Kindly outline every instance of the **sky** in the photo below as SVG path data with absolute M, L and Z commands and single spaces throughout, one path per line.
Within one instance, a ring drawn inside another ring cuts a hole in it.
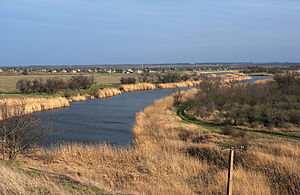
M 11 65 L 50 65 L 99 64 L 152 64 L 156 63 L 237 62 L 300 62 L 300 0 L 294 0 L 158 0 L 0 0 L 0 66 Z

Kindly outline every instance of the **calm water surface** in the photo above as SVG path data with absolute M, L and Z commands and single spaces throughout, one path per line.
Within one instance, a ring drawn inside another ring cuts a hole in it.
M 37 114 L 42 116 L 42 123 L 46 124 L 50 123 L 53 127 L 53 129 L 46 139 L 46 147 L 58 142 L 67 141 L 73 141 L 86 143 L 93 142 L 102 142 L 104 141 L 113 144 L 119 144 L 123 145 L 130 144 L 132 140 L 131 130 L 133 125 L 135 122 L 135 114 L 140 111 L 141 111 L 146 107 L 153 104 L 156 99 L 162 98 L 176 91 L 178 89 L 164 89 L 162 90 L 136 91 L 121 94 L 113 97 L 101 99 L 89 100 L 82 102 L 71 102 L 70 107 L 42 112 Z M 253 76 L 253 80 L 249 80 L 246 82 L 253 82 L 256 80 L 271 78 L 272 77 L 258 76 Z M 186 91 L 191 88 L 185 88 Z
M 71 102 L 70 107 L 37 113 L 42 116 L 42 120 L 44 124 L 52 124 L 53 128 L 52 132 L 47 136 L 46 143 L 47 147 L 52 144 L 63 141 L 74 141 L 87 143 L 90 142 L 96 142 L 103 141 L 114 144 L 130 144 L 132 140 L 131 130 L 133 125 L 135 122 L 135 114 L 139 111 L 143 110 L 146 107 L 153 104 L 156 99 L 162 98 L 176 91 L 176 89 L 165 89 L 161 90 L 137 91 L 122 94 L 112 97 L 102 99 L 88 100 L 84 102 Z M 186 90 L 190 88 L 185 88 Z

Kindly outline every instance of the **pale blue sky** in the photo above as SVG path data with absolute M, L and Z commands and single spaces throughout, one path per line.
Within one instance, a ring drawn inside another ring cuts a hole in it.
M 226 62 L 243 61 L 262 62 L 279 61 L 300 62 L 300 0 L 184 0 L 64 0 L 0 0 L 0 65 L 75 64 L 99 64 L 152 63 L 193 62 Z

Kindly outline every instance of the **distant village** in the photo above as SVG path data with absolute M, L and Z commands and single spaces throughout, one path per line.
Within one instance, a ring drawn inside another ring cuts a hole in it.
M 220 66 L 216 67 L 216 66 L 212 67 L 200 66 L 178 66 L 178 65 L 162 67 L 163 66 L 148 66 L 138 65 L 140 66 L 134 65 L 124 65 L 123 67 L 119 65 L 117 66 L 94 66 L 96 67 L 87 66 L 81 65 L 83 66 L 60 66 L 56 67 L 52 66 L 45 66 L 11 67 L 4 67 L 0 68 L 0 73 L 4 72 L 11 73 L 20 73 L 24 74 L 35 73 L 63 73 L 61 74 L 67 73 L 71 74 L 82 73 L 106 73 L 111 74 L 115 73 L 124 74 L 130 74 L 134 73 L 138 74 L 143 73 L 162 73 L 176 71 L 189 71 L 194 72 L 206 70 L 214 70 L 221 71 L 228 70 L 229 67 Z
M 38 74 L 39 73 L 66 74 L 91 73 L 104 73 L 111 74 L 115 73 L 124 74 L 130 74 L 137 73 L 135 74 L 146 73 L 163 73 L 175 71 L 188 71 L 192 72 L 205 71 L 217 71 L 238 70 L 242 70 L 246 72 L 262 72 L 271 70 L 284 68 L 293 69 L 299 69 L 300 65 L 299 63 L 265 63 L 261 64 L 249 63 L 216 63 L 198 64 L 180 63 L 178 64 L 172 64 L 138 65 L 85 65 L 63 66 L 53 66 L 49 65 L 41 66 L 0 66 L 0 73 L 30 74 L 34 73 Z

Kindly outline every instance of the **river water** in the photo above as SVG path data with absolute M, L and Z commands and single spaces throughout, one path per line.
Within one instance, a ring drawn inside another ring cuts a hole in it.
M 107 142 L 107 143 L 124 145 L 132 143 L 132 135 L 131 133 L 132 127 L 135 122 L 135 114 L 140 111 L 141 111 L 146 107 L 153 104 L 155 100 L 162 98 L 176 91 L 178 89 L 162 89 L 160 90 L 134 91 L 134 92 L 123 93 L 119 95 L 102 99 L 88 100 L 84 102 L 71 102 L 70 107 L 46 111 L 36 114 L 42 117 L 42 125 L 51 125 L 52 129 L 45 140 L 45 145 L 50 146 L 58 142 L 68 141 L 72 143 L 72 141 L 85 143 L 102 142 Z M 253 81 L 271 77 L 261 77 L 256 76 L 249 82 L 255 82 Z M 187 90 L 191 88 L 186 88 L 183 90 Z
M 141 111 L 146 107 L 153 104 L 156 99 L 162 98 L 176 91 L 178 89 L 163 89 L 159 90 L 134 91 L 107 98 L 91 100 L 88 100 L 84 102 L 70 102 L 70 107 L 46 111 L 39 113 L 42 117 L 42 124 L 51 124 L 53 127 L 46 139 L 46 147 L 54 143 L 64 141 L 73 141 L 86 143 L 93 142 L 100 142 L 104 141 L 113 144 L 119 144 L 124 145 L 130 143 L 132 139 L 131 131 L 132 127 L 135 122 L 135 114 L 140 111 Z

